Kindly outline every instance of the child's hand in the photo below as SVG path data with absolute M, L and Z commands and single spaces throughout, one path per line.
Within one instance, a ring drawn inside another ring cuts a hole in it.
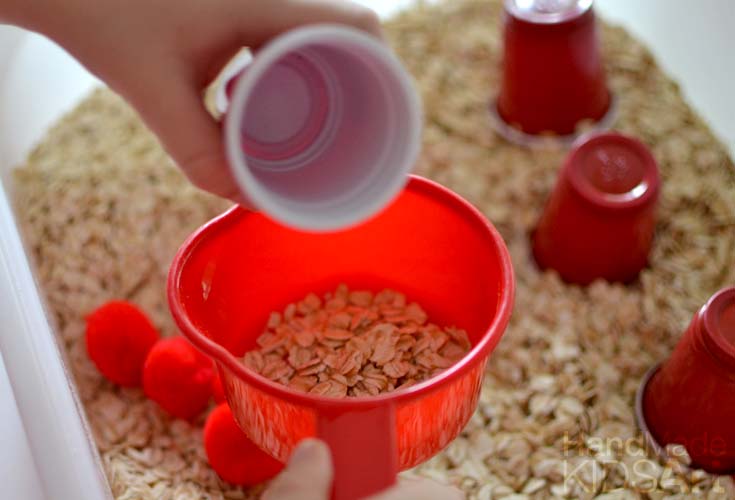
M 1 0 L 0 18 L 47 35 L 65 48 L 91 71 L 124 97 L 133 105 L 192 182 L 200 188 L 237 201 L 238 190 L 227 169 L 220 129 L 205 109 L 202 97 L 203 90 L 235 54 L 244 46 L 256 48 L 280 33 L 300 25 L 323 22 L 348 24 L 380 37 L 380 22 L 371 10 L 344 0 L 87 0 Z
M 294 452 L 291 460 L 284 471 L 276 478 L 262 497 L 263 500 L 329 500 L 333 474 L 329 450 L 323 442 L 315 440 L 306 440 L 300 444 Z M 401 480 L 398 485 L 366 500 L 459 500 L 464 497 L 458 489 L 436 483 L 427 479 Z

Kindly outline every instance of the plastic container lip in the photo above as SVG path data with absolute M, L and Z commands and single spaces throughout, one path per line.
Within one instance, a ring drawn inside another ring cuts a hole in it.
M 434 182 L 412 174 L 406 189 L 425 194 L 441 200 L 460 212 L 483 230 L 497 251 L 501 268 L 501 278 L 500 289 L 505 291 L 499 297 L 495 316 L 478 343 L 459 361 L 440 374 L 413 386 L 377 396 L 339 399 L 299 392 L 274 382 L 246 368 L 234 355 L 200 331 L 190 320 L 184 309 L 178 280 L 188 259 L 195 249 L 211 232 L 223 230 L 248 213 L 245 209 L 236 206 L 203 226 L 188 238 L 173 260 L 167 285 L 168 303 L 175 321 L 183 333 L 196 347 L 254 387 L 290 403 L 322 409 L 348 410 L 373 408 L 385 404 L 412 400 L 435 391 L 463 375 L 491 351 L 499 341 L 510 319 L 515 295 L 515 283 L 510 256 L 499 233 L 476 208 L 453 192 Z
M 609 92 L 610 101 L 607 112 L 597 121 L 592 123 L 591 127 L 583 132 L 576 132 L 566 135 L 544 134 L 531 134 L 523 131 L 504 120 L 498 108 L 498 98 L 494 99 L 489 107 L 492 128 L 505 140 L 524 147 L 536 150 L 547 150 L 571 147 L 577 140 L 589 134 L 603 132 L 611 128 L 617 115 L 618 109 L 618 99 L 614 93 Z
M 512 16 L 525 21 L 538 24 L 555 24 L 568 21 L 577 18 L 592 8 L 593 0 L 504 0 L 505 8 Z
M 657 197 L 660 189 L 660 178 L 656 161 L 646 146 L 636 139 L 614 132 L 598 132 L 583 135 L 574 143 L 572 151 L 565 162 L 564 169 L 573 188 L 586 200 L 592 204 L 607 209 L 619 209 L 634 208 L 645 205 Z M 625 192 L 619 193 L 606 192 L 595 186 L 582 169 L 584 159 L 582 155 L 588 154 L 590 148 L 603 147 L 607 145 L 622 147 L 634 153 L 640 161 L 641 172 L 640 179 L 629 189 Z
M 702 333 L 702 339 L 710 353 L 731 368 L 735 368 L 735 287 L 730 287 L 721 290 L 714 295 L 710 299 L 700 311 Z
M 643 408 L 643 402 L 648 383 L 658 371 L 661 367 L 660 363 L 651 367 L 645 374 L 636 392 L 635 403 L 635 414 L 636 422 L 647 443 L 657 456 L 664 460 L 669 458 L 664 447 L 661 446 L 653 435 L 648 426 Z
M 245 111 L 245 105 L 255 87 L 255 82 L 263 76 L 270 66 L 295 47 L 324 42 L 326 37 L 344 47 L 355 46 L 363 47 L 389 67 L 396 78 L 409 104 L 409 130 L 408 145 L 402 159 L 398 164 L 403 167 L 403 174 L 409 174 L 420 151 L 423 119 L 422 105 L 409 77 L 398 58 L 378 40 L 369 35 L 334 24 L 316 24 L 289 32 L 279 37 L 258 51 L 234 91 L 230 104 L 232 111 L 228 113 L 224 128 L 227 155 L 232 173 L 239 186 L 256 206 L 278 221 L 290 227 L 315 231 L 328 231 L 347 228 L 375 214 L 393 200 L 405 185 L 405 177 L 395 175 L 391 183 L 383 189 L 381 194 L 355 211 L 336 211 L 328 217 L 309 214 L 302 210 L 290 210 L 269 194 L 248 168 L 235 168 L 234 165 L 247 165 L 247 160 L 240 144 L 241 132 L 239 124 Z

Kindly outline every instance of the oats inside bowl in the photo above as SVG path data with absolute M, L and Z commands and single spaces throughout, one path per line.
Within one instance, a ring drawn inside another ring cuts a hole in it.
M 246 353 L 242 361 L 246 366 L 267 378 L 301 391 L 332 397 L 372 396 L 410 386 L 438 374 L 462 358 L 472 347 L 465 331 L 454 327 L 441 327 L 428 321 L 427 314 L 416 302 L 408 303 L 403 294 L 387 289 L 375 294 L 369 291 L 350 291 L 346 285 L 341 285 L 332 293 L 328 293 L 322 298 L 312 293 L 296 304 L 289 304 L 283 313 L 272 312 L 265 331 L 257 340 L 259 348 Z

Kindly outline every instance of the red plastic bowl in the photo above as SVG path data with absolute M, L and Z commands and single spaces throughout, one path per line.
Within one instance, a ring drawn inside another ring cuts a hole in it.
M 694 317 L 670 358 L 660 368 L 652 370 L 644 381 L 639 391 L 636 411 L 639 424 L 657 451 L 661 454 L 664 445 L 674 443 L 685 446 L 691 458 L 693 466 L 718 474 L 735 474 L 735 286 L 722 290 L 713 296 Z
M 393 484 L 398 471 L 418 465 L 442 449 L 462 430 L 476 408 L 487 358 L 500 339 L 510 318 L 514 294 L 514 279 L 509 253 L 500 235 L 478 210 L 452 192 L 428 180 L 413 176 L 405 189 L 385 211 L 361 226 L 331 234 L 306 233 L 280 226 L 262 214 L 235 208 L 210 222 L 189 238 L 177 254 L 170 272 L 168 286 L 169 304 L 177 324 L 192 343 L 217 362 L 229 405 L 242 430 L 259 446 L 280 461 L 286 461 L 296 444 L 306 437 L 319 436 L 329 444 L 335 465 L 334 498 L 345 499 L 372 494 Z M 343 282 L 356 289 L 397 289 L 424 306 L 433 321 L 466 329 L 473 344 L 471 352 L 442 374 L 415 386 L 376 397 L 338 399 L 316 396 L 291 390 L 246 369 L 238 358 L 254 347 L 270 313 L 312 292 L 325 293 Z

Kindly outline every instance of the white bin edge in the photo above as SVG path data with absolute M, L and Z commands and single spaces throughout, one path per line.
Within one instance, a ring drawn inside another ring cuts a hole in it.
M 67 372 L 26 253 L 11 205 L 10 170 L 20 162 L 45 129 L 94 85 L 95 80 L 64 52 L 43 38 L 4 26 L 0 30 L 0 172 L 2 179 L 0 186 L 0 348 L 46 499 L 98 500 L 112 497 L 103 470 L 70 376 Z

